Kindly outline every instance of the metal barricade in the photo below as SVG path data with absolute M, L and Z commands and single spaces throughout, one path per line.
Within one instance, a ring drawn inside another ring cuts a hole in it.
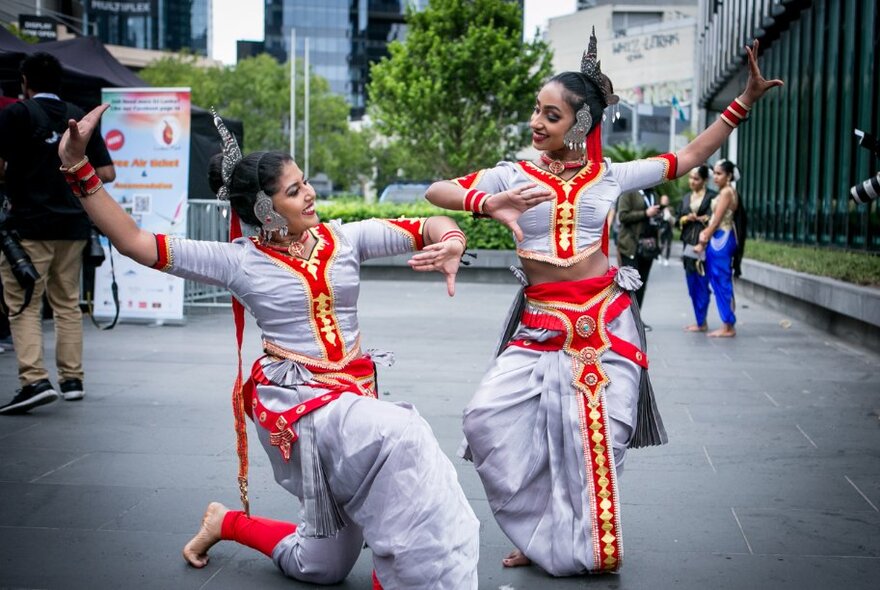
M 227 242 L 229 238 L 229 203 L 215 199 L 190 199 L 188 203 L 187 222 L 187 238 L 198 240 Z M 225 288 L 185 280 L 184 304 L 188 306 L 199 306 L 203 307 L 231 305 L 231 296 Z

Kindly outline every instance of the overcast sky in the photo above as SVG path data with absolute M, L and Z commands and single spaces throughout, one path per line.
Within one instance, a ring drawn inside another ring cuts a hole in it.
M 236 57 L 236 40 L 263 40 L 264 0 L 213 0 L 213 29 L 211 57 L 232 65 Z M 525 34 L 531 36 L 536 27 L 544 28 L 549 18 L 573 12 L 576 5 L 576 0 L 525 0 Z

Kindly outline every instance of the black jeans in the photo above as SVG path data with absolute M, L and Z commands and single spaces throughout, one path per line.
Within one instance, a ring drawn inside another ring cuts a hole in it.
M 623 254 L 621 262 L 622 266 L 627 266 L 636 268 L 642 281 L 642 285 L 635 293 L 637 302 L 641 310 L 648 278 L 654 258 L 643 258 L 638 256 L 630 257 Z

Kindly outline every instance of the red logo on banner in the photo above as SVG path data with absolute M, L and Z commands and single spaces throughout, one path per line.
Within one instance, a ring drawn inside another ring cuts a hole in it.
M 115 151 L 122 148 L 125 142 L 124 136 L 122 132 L 118 130 L 110 130 L 105 137 L 105 142 L 108 150 Z

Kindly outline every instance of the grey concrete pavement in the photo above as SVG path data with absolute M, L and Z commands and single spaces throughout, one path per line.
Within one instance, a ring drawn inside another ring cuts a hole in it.
M 503 569 L 498 562 L 511 547 L 493 520 L 473 466 L 454 457 L 460 440 L 460 414 L 486 367 L 515 285 L 462 283 L 454 300 L 447 298 L 441 282 L 366 281 L 361 288 L 361 317 L 366 347 L 394 350 L 398 363 L 379 372 L 382 399 L 413 401 L 458 469 L 462 485 L 482 522 L 480 589 L 594 588 L 625 589 L 875 588 L 880 575 L 880 357 L 740 298 L 738 338 L 718 341 L 680 331 L 691 319 L 682 270 L 674 264 L 653 268 L 643 317 L 654 328 L 648 339 L 652 377 L 670 437 L 669 446 L 629 452 L 621 484 L 625 563 L 621 575 L 557 580 L 533 568 Z M 229 397 L 236 358 L 229 310 L 195 310 L 184 327 L 121 326 L 103 333 L 86 328 L 86 399 L 81 402 L 59 402 L 23 416 L 0 418 L 0 588 L 313 588 L 283 577 L 265 556 L 226 541 L 214 547 L 208 567 L 198 571 L 184 564 L 179 551 L 198 527 L 204 507 L 212 499 L 237 507 L 236 463 Z M 255 514 L 294 520 L 298 503 L 276 486 L 251 426 L 251 501 Z M 13 353 L 0 354 L 0 398 L 5 403 L 17 386 Z M 365 549 L 352 574 L 338 588 L 369 589 L 370 553 Z M 246 332 L 246 369 L 259 352 L 258 335 L 252 323 Z M 47 324 L 47 358 L 53 358 L 51 324 Z M 719 325 L 713 309 L 709 323 Z

